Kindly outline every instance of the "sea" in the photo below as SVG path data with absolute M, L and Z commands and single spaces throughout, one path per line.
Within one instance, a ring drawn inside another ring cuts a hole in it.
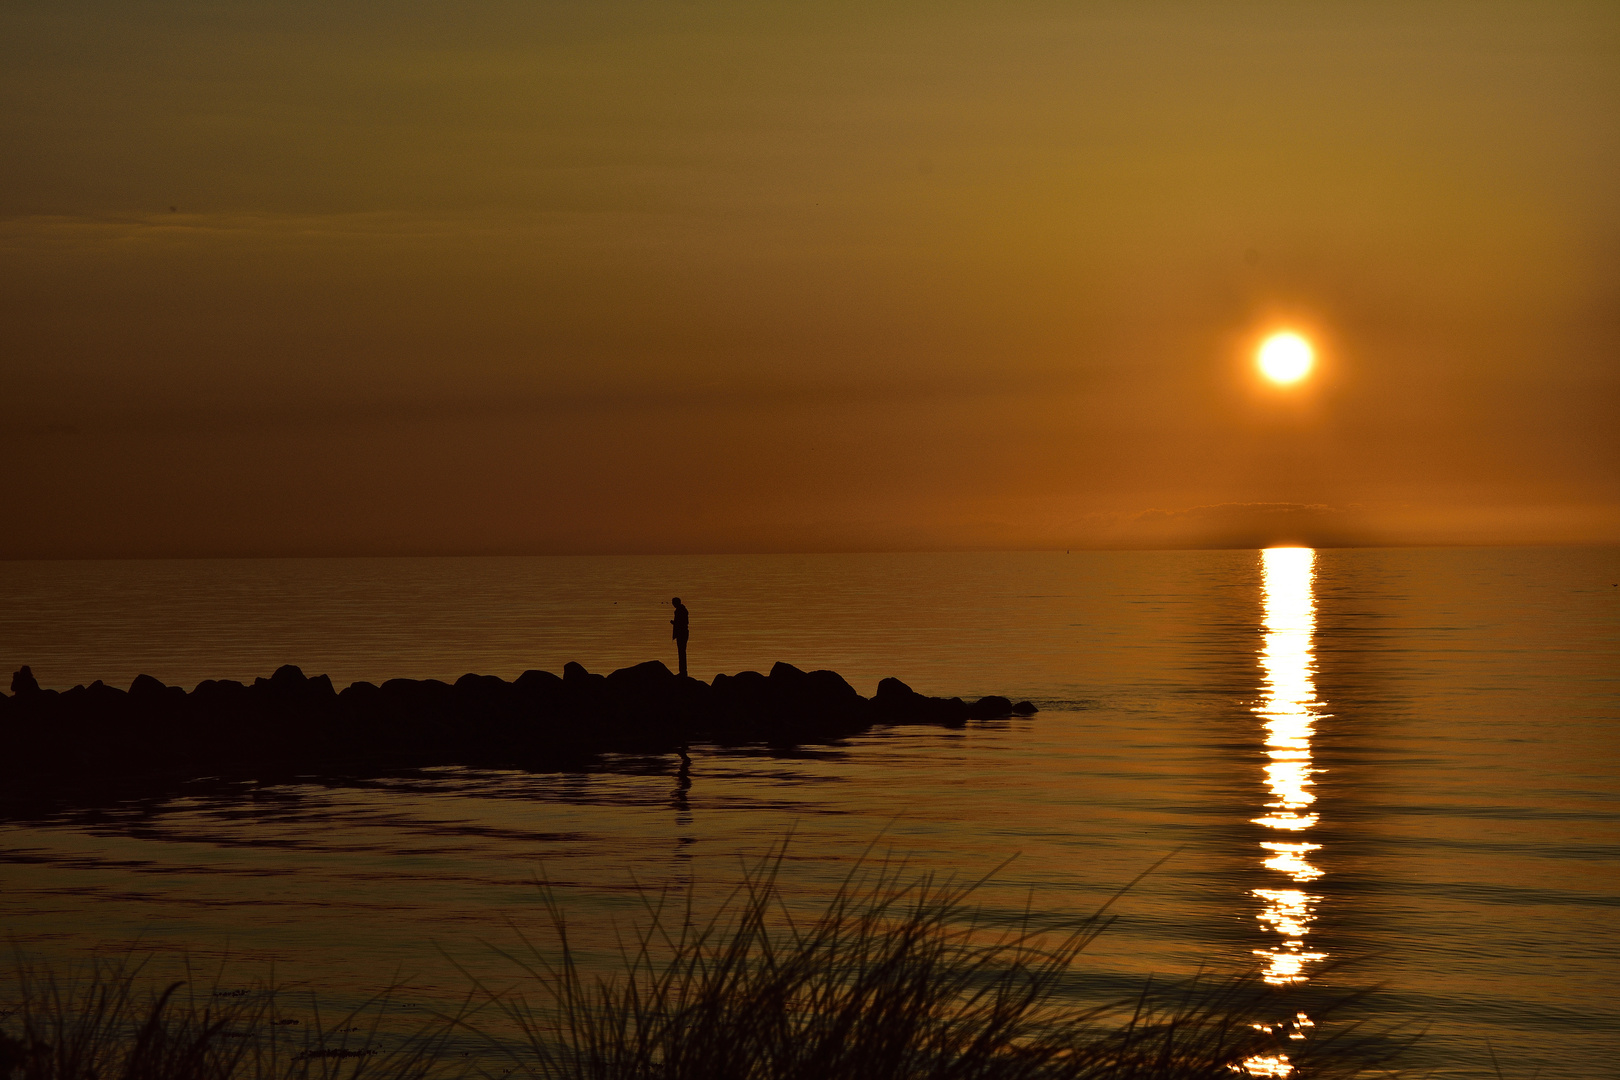
M 840 743 L 792 748 L 694 746 L 686 774 L 668 757 L 609 756 L 571 773 L 447 767 L 368 777 L 199 778 L 161 789 L 5 803 L 0 823 L 0 922 L 17 954 L 54 966 L 121 950 L 181 956 L 227 987 L 268 973 L 340 1003 L 388 990 L 389 1007 L 424 1015 L 515 974 L 503 953 L 544 932 L 552 908 L 603 940 L 643 917 L 651 893 L 728 888 L 775 851 L 783 890 L 812 906 L 861 861 L 980 886 L 974 898 L 988 920 L 1079 919 L 1106 907 L 1113 921 L 1081 959 L 1076 994 L 1128 998 L 1147 982 L 1250 976 L 1286 1003 L 1342 995 L 1363 1027 L 1406 1040 L 1414 1074 L 1556 1080 L 1620 1075 L 1620 548 L 1553 547 L 790 555 L 0 562 L 0 665 L 28 665 L 46 688 L 151 675 L 189 688 L 207 677 L 250 681 L 288 662 L 338 683 L 561 669 L 571 659 L 599 672 L 674 655 L 668 623 L 672 595 L 690 608 L 692 675 L 768 669 L 777 661 L 838 671 L 865 695 L 890 675 L 929 695 L 1030 699 L 1039 713 L 963 726 L 880 728 Z M 1287 1075 L 1287 1054 L 1250 1064 L 1253 1075 Z M 1303 1003 L 1291 1036 L 1320 1036 Z

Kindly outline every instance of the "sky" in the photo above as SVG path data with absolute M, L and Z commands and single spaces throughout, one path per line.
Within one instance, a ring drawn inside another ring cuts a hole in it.
M 438 3 L 9 1 L 0 13 L 0 449 L 8 471 L 0 557 L 787 551 L 1620 541 L 1620 7 L 1610 2 L 1192 2 L 541 0 Z M 1255 375 L 1254 347 L 1281 327 L 1305 333 L 1319 353 L 1310 379 L 1280 388 Z

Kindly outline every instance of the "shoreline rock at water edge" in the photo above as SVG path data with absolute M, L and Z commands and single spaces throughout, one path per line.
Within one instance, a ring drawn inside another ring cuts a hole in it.
M 769 671 L 717 675 L 711 683 L 673 673 L 661 661 L 650 661 L 603 675 L 570 662 L 560 675 L 533 669 L 512 680 L 469 673 L 455 681 L 394 679 L 382 683 L 356 682 L 339 692 L 326 675 L 308 677 L 292 664 L 250 684 L 206 679 L 190 692 L 143 674 L 125 691 L 99 682 L 65 691 L 41 690 L 26 667 L 12 679 L 13 694 L 0 694 L 0 774 L 106 773 L 140 769 L 196 774 L 236 770 L 309 772 L 451 764 L 549 766 L 609 752 L 676 753 L 693 743 L 790 745 L 836 741 L 881 725 L 922 724 L 961 727 L 969 721 L 1035 713 L 1035 705 L 990 695 L 972 702 L 921 695 L 896 678 L 882 679 L 873 697 L 862 697 L 839 673 L 778 663 Z

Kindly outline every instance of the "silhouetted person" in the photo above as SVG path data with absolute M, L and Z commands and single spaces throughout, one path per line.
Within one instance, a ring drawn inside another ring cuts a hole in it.
M 39 692 L 39 686 L 28 665 L 23 665 L 12 677 L 10 688 L 13 695 Z M 684 642 L 682 647 L 684 656 Z
M 674 617 L 671 621 L 673 636 L 677 646 L 678 660 L 678 675 L 687 676 L 687 645 L 689 634 L 688 623 L 689 617 L 687 608 L 683 605 L 679 597 L 674 597 L 671 602 L 674 607 Z

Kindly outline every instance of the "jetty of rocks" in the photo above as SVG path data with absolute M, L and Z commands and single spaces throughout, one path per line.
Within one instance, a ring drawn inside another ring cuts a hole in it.
M 604 753 L 683 753 L 692 743 L 792 745 L 836 741 L 880 725 L 929 724 L 958 727 L 972 720 L 1035 713 L 1035 706 L 991 695 L 972 702 L 921 695 L 896 678 L 883 679 L 872 698 L 862 697 L 838 673 L 777 663 L 768 673 L 717 674 L 711 683 L 674 674 L 661 662 L 651 661 L 602 675 L 570 662 L 561 675 L 533 669 L 512 680 L 468 673 L 455 681 L 394 679 L 382 683 L 356 682 L 339 692 L 326 675 L 310 677 L 291 664 L 250 685 L 230 680 L 206 680 L 189 692 L 140 674 L 127 691 L 99 682 L 61 692 L 39 688 L 26 667 L 13 678 L 11 695 L 0 694 L 0 774 L 73 773 L 92 776 L 141 770 L 194 776 L 243 772 L 318 773 L 456 764 L 550 768 Z

